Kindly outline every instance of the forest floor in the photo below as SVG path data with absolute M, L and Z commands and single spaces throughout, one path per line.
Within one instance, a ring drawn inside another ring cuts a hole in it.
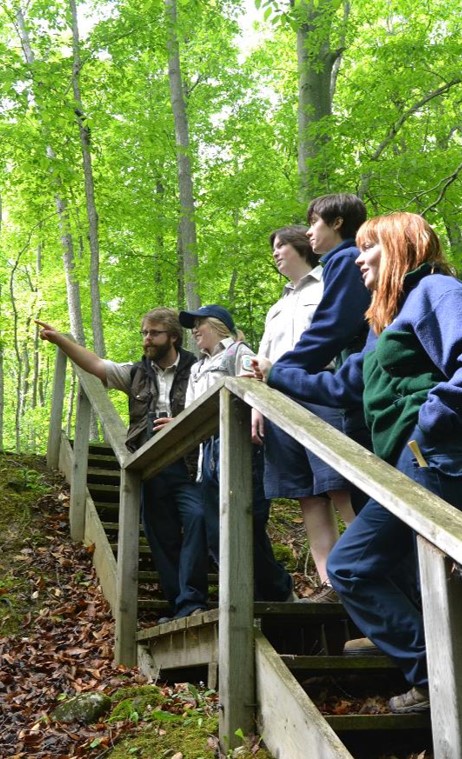
M 113 661 L 114 622 L 92 566 L 91 550 L 72 543 L 69 533 L 68 514 L 69 500 L 68 487 L 57 473 L 48 470 L 42 457 L 7 454 L 0 454 L 0 750 L 1 759 L 68 759 L 86 757 L 90 759 L 125 759 L 132 756 L 147 759 L 224 759 L 217 741 L 217 694 L 198 684 L 156 685 L 149 683 L 139 670 L 116 666 Z M 302 521 L 296 508 L 283 504 L 276 511 L 271 526 L 271 538 L 277 543 L 279 555 L 295 574 L 297 590 L 307 595 L 314 583 Z M 58 705 L 76 695 L 90 692 L 109 696 L 111 703 L 105 714 L 91 724 L 58 721 L 53 713 Z M 247 741 L 238 759 L 268 759 L 268 754 L 256 737 Z M 431 759 L 431 753 L 424 751 L 418 754 L 400 754 L 399 759 Z M 394 755 L 384 755 L 379 759 L 398 759 Z

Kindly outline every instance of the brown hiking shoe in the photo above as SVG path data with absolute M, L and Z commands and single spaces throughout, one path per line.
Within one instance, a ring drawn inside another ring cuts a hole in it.
M 407 692 L 391 698 L 389 701 L 389 706 L 391 711 L 396 714 L 413 713 L 426 711 L 430 709 L 429 690 L 427 686 L 414 686 Z
M 369 638 L 365 637 L 363 638 L 353 639 L 346 642 L 344 646 L 343 653 L 345 656 L 380 655 L 381 652 Z
M 297 602 L 300 603 L 341 603 L 340 599 L 335 591 L 332 586 L 327 583 L 324 583 L 314 591 L 313 594 L 308 597 L 299 598 Z

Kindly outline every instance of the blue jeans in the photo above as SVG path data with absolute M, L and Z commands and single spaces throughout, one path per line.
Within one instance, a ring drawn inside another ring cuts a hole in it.
M 263 449 L 253 445 L 252 468 L 253 496 L 253 533 L 255 600 L 270 601 L 285 601 L 292 590 L 292 577 L 280 563 L 276 561 L 266 530 L 270 504 L 265 498 L 263 488 Z M 209 550 L 214 561 L 219 565 L 219 439 L 211 438 L 204 445 L 202 471 L 202 483 Z
M 414 533 L 407 525 L 374 500 L 370 499 L 333 548 L 328 560 L 328 574 L 348 613 L 360 630 L 397 663 L 411 685 L 426 685 L 428 681 L 423 620 L 420 604 L 416 602 L 417 568 L 414 557 Z M 454 438 L 432 444 L 417 427 L 409 438 L 417 440 L 429 467 L 420 467 L 406 444 L 403 449 L 396 465 L 397 469 L 456 507 L 462 509 L 462 440 Z M 396 570 L 398 564 L 408 567 L 409 575 L 400 582 Z
M 143 484 L 141 513 L 143 526 L 159 575 L 162 588 L 175 616 L 188 616 L 194 609 L 207 607 L 208 580 L 207 582 L 208 559 L 204 512 L 200 486 L 190 481 L 184 460 L 180 460 L 163 470 L 160 474 Z

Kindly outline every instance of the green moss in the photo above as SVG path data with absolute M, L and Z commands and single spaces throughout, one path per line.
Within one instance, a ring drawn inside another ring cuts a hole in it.
M 107 755 L 108 759 L 127 759 L 132 756 L 147 759 L 164 759 L 180 751 L 184 759 L 211 759 L 216 756 L 213 746 L 208 745 L 208 738 L 218 732 L 218 721 L 217 717 L 198 718 L 194 719 L 192 713 L 178 725 L 170 726 L 163 723 L 149 727 L 143 728 L 143 733 L 131 736 L 121 742 Z
M 297 559 L 294 554 L 291 548 L 287 545 L 280 543 L 276 542 L 272 544 L 273 550 L 276 560 L 284 564 L 287 570 L 291 572 L 295 571 L 297 567 Z
M 149 718 L 153 712 L 166 701 L 162 692 L 156 685 L 143 685 L 145 686 L 123 688 L 116 691 L 112 696 L 112 702 L 114 705 L 108 720 L 110 722 L 129 720 L 136 722 L 140 720 Z

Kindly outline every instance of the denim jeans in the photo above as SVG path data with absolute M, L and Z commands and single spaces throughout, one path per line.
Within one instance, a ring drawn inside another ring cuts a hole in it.
M 184 460 L 180 460 L 162 471 L 159 475 L 145 482 L 142 489 L 142 520 L 144 531 L 152 553 L 155 565 L 159 573 L 161 586 L 174 614 L 180 617 L 189 615 L 196 608 L 206 608 L 208 588 L 207 574 L 208 570 L 208 557 L 203 504 L 200 486 L 190 480 Z
M 264 496 L 263 485 L 263 449 L 253 445 L 252 466 L 253 498 L 253 531 L 255 600 L 272 601 L 285 601 L 292 589 L 292 577 L 275 558 L 271 543 L 266 532 L 270 503 Z M 211 438 L 204 445 L 202 471 L 202 482 L 208 544 L 210 553 L 215 562 L 219 565 L 219 439 Z
M 346 610 L 359 629 L 385 653 L 394 659 L 411 685 L 424 685 L 428 682 L 423 621 L 420 605 L 409 591 L 409 586 L 417 587 L 417 571 L 414 547 L 414 533 L 407 525 L 374 500 L 370 499 L 333 548 L 328 561 L 328 573 L 333 586 L 340 596 Z M 429 467 L 420 467 L 406 444 L 403 449 L 396 465 L 397 469 L 456 507 L 462 509 L 462 440 L 453 438 L 433 444 L 417 427 L 409 439 L 416 439 Z M 406 592 L 397 578 L 396 566 L 406 566 L 410 576 L 406 577 Z

